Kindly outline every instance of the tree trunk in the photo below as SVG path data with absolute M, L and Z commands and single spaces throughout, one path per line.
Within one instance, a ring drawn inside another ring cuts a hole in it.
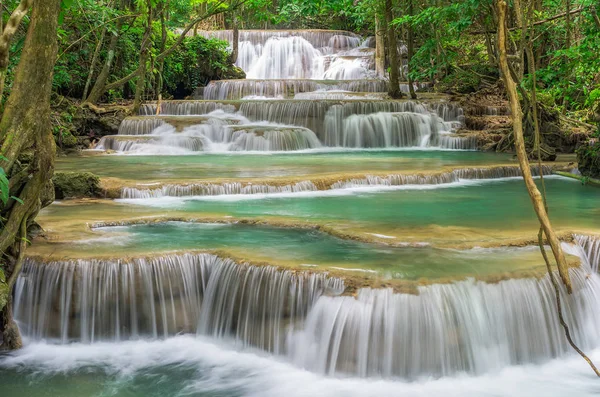
M 565 25 L 566 33 L 566 44 L 565 48 L 567 49 L 571 47 L 571 0 L 566 0 L 566 27 Z
M 414 54 L 414 33 L 413 28 L 410 24 L 406 27 L 408 32 L 407 37 L 408 44 L 407 63 L 408 67 L 407 78 L 409 86 L 409 91 L 411 99 L 417 99 L 417 96 L 415 92 L 414 85 L 413 81 L 410 75 L 411 61 Z M 408 11 L 410 16 L 412 16 L 414 12 L 413 5 L 413 0 L 409 0 L 408 7 Z
M 232 52 L 230 59 L 231 63 L 235 64 L 237 62 L 239 51 L 239 31 L 237 15 L 235 11 L 234 10 L 232 21 L 233 25 Z
M 102 30 L 101 35 L 97 43 L 91 62 L 90 68 L 82 96 L 82 100 L 86 100 L 89 90 L 95 71 L 101 49 L 103 45 L 107 29 L 106 26 Z
M 161 42 L 160 51 L 163 52 L 166 47 L 167 35 L 166 18 L 165 14 L 168 6 L 168 2 L 167 5 L 164 5 L 160 16 L 161 24 Z M 164 58 L 158 61 L 158 67 L 157 69 L 159 74 L 158 79 L 156 91 L 157 98 L 160 98 L 162 94 L 163 86 Z
M 136 73 L 137 77 L 136 88 L 133 107 L 133 113 L 136 114 L 140 109 L 143 97 L 145 91 L 147 64 L 150 53 L 150 50 L 152 46 L 152 32 L 153 10 L 150 1 L 148 1 L 147 22 L 145 32 L 142 41 L 138 68 Z
M 2 29 L 0 37 L 0 101 L 1 101 L 4 91 L 6 75 L 9 64 L 9 53 L 11 41 L 21 22 L 27 13 L 33 2 L 33 0 L 22 0 L 13 12 L 7 21 L 6 26 Z
M 0 250 L 3 254 L 4 271 L 7 279 L 9 293 L 7 307 L 2 308 L 3 313 L 0 327 L 4 337 L 4 348 L 12 349 L 21 347 L 21 340 L 12 316 L 10 293 L 20 271 L 27 242 L 27 229 L 41 208 L 50 204 L 53 200 L 53 191 L 51 180 L 54 168 L 55 147 L 50 120 L 50 100 L 53 71 L 57 53 L 57 31 L 61 0 L 33 0 L 33 10 L 27 35 L 18 67 L 15 74 L 12 90 L 0 123 L 0 135 L 1 147 L 0 152 L 6 159 L 0 160 L 0 164 L 10 177 L 11 195 L 20 198 L 22 204 L 13 200 L 1 209 L 1 214 L 6 220 L 0 233 Z M 25 152 L 32 153 L 34 156 L 19 157 Z
M 95 104 L 98 102 L 106 90 L 106 84 L 111 71 L 112 65 L 115 57 L 116 49 L 120 35 L 120 31 L 123 23 L 123 18 L 119 18 L 116 25 L 114 34 L 113 32 L 109 45 L 107 56 L 102 69 L 96 80 L 96 81 L 89 95 L 85 101 L 86 103 Z
M 385 78 L 385 33 L 383 28 L 383 24 L 381 20 L 381 17 L 377 11 L 376 16 L 376 24 L 375 26 L 376 30 L 375 34 L 376 42 L 376 52 L 375 56 L 376 74 L 378 78 Z
M 527 189 L 537 216 L 549 243 L 551 247 L 558 266 L 560 276 L 568 292 L 572 294 L 572 286 L 568 271 L 568 266 L 558 238 L 551 225 L 543 200 L 542 196 L 533 179 L 524 141 L 523 130 L 523 114 L 517 91 L 517 86 L 511 74 L 508 62 L 507 45 L 507 36 L 506 20 L 507 4 L 505 0 L 499 0 L 498 5 L 499 21 L 498 36 L 499 65 L 509 98 L 512 117 L 513 119 L 513 130 L 517 155 L 519 163 Z
M 392 23 L 394 19 L 393 12 L 393 0 L 385 0 L 385 13 L 387 28 L 387 38 L 389 57 L 390 67 L 389 86 L 388 93 L 391 98 L 396 99 L 403 97 L 399 84 L 399 67 L 400 69 L 397 42 L 397 35 L 396 30 Z

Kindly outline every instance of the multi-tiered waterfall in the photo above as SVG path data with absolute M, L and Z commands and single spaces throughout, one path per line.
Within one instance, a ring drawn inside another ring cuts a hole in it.
M 241 31 L 239 64 L 250 78 L 213 82 L 195 92 L 194 99 L 143 104 L 139 115 L 123 120 L 118 135 L 103 137 L 97 149 L 149 156 L 81 156 L 69 171 L 109 171 L 102 182 L 116 186 L 118 201 L 90 200 L 54 203 L 37 219 L 48 232 L 47 240 L 36 239 L 15 286 L 13 312 L 27 344 L 21 352 L 0 356 L 0 391 L 21 396 L 27 388 L 40 388 L 39 395 L 260 396 L 417 396 L 442 394 L 453 397 L 598 395 L 600 389 L 568 345 L 557 316 L 555 291 L 536 247 L 519 247 L 536 237 L 538 222 L 523 205 L 530 205 L 524 189 L 517 181 L 485 182 L 473 180 L 518 177 L 522 171 L 506 157 L 455 150 L 476 148 L 475 140 L 454 133 L 463 122 L 462 108 L 442 98 L 414 101 L 386 99 L 387 81 L 375 78 L 371 41 L 340 31 Z M 576 343 L 596 360 L 600 359 L 600 240 L 590 235 L 597 232 L 597 199 L 554 177 L 547 182 L 549 203 L 565 240 L 577 229 L 573 243 L 566 243 L 574 294 L 560 290 L 563 313 Z M 231 41 L 231 31 L 199 33 Z M 533 175 L 553 173 L 553 166 L 532 167 Z M 442 149 L 446 151 L 403 150 L 397 148 Z M 565 229 L 564 218 L 576 220 Z
M 374 49 L 356 35 L 339 31 L 240 31 L 238 64 L 247 74 L 248 80 L 215 81 L 197 92 L 196 101 L 167 101 L 142 106 L 140 117 L 126 118 L 118 136 L 104 137 L 96 148 L 136 154 L 178 154 L 229 151 L 291 151 L 334 148 L 423 148 L 472 149 L 476 147 L 476 140 L 452 134 L 462 121 L 462 109 L 442 100 L 422 102 L 384 100 L 388 83 L 374 78 Z M 229 30 L 201 34 L 231 41 L 233 35 Z M 407 93 L 409 87 L 404 83 L 401 88 Z
M 45 263 L 29 259 L 17 284 L 15 299 L 15 314 L 25 334 L 33 339 L 52 338 L 64 342 L 119 341 L 142 338 L 166 338 L 183 332 L 229 339 L 287 357 L 298 366 L 326 374 L 348 373 L 359 376 L 379 376 L 415 379 L 421 376 L 446 376 L 461 372 L 477 374 L 506 366 L 542 362 L 565 354 L 569 349 L 554 308 L 554 289 L 547 276 L 540 279 L 514 279 L 491 284 L 469 280 L 452 283 L 419 287 L 416 294 L 396 293 L 390 289 L 360 289 L 355 296 L 341 296 L 345 289 L 343 280 L 322 274 L 240 264 L 208 254 L 183 254 L 126 260 L 86 260 Z M 575 340 L 585 349 L 597 348 L 600 340 L 596 331 L 600 326 L 600 277 L 592 271 L 598 267 L 598 240 L 578 235 L 575 247 L 564 247 L 582 256 L 582 268 L 571 270 L 575 293 L 570 297 L 562 290 L 563 311 Z

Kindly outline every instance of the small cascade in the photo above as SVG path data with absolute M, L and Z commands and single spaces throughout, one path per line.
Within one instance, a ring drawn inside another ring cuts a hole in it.
M 217 110 L 221 110 L 227 113 L 235 113 L 236 107 L 231 104 L 216 102 L 192 101 L 162 101 L 158 113 L 162 115 L 205 115 Z M 142 104 L 140 111 L 140 115 L 145 116 L 153 116 L 157 114 L 157 104 L 155 103 Z
M 239 30 L 239 43 L 248 42 L 254 45 L 264 45 L 269 39 L 276 38 L 300 37 L 307 41 L 316 48 L 324 48 L 328 47 L 339 51 L 357 47 L 361 44 L 361 38 L 357 35 L 350 32 L 335 30 Z M 207 38 L 215 38 L 226 41 L 232 42 L 233 38 L 233 30 L 217 30 L 215 31 L 198 31 L 197 34 Z
M 103 137 L 97 144 L 96 148 L 100 150 L 107 150 L 126 153 L 149 154 L 166 154 L 170 155 L 177 154 L 185 154 L 191 152 L 199 152 L 204 150 L 204 143 L 201 137 L 187 136 L 175 133 L 173 127 L 167 126 L 165 127 L 172 132 L 169 136 L 164 134 L 156 135 L 125 136 L 127 135 L 107 136 Z
M 374 50 L 365 46 L 361 46 L 361 38 L 351 33 L 339 31 L 239 31 L 239 52 L 236 64 L 246 72 L 246 76 L 250 79 L 330 79 L 336 80 L 365 78 L 373 75 L 374 63 Z M 232 42 L 233 36 L 232 31 L 207 31 L 199 33 L 207 37 L 215 37 Z
M 125 199 L 143 199 L 169 197 L 236 195 L 269 194 L 311 192 L 322 190 L 343 189 L 366 186 L 432 185 L 456 183 L 462 180 L 483 180 L 509 178 L 522 176 L 519 166 L 498 166 L 500 167 L 459 169 L 455 171 L 428 175 L 409 175 L 395 174 L 384 176 L 369 176 L 338 181 L 330 184 L 324 184 L 322 180 L 312 181 L 308 180 L 286 185 L 255 184 L 251 183 L 246 184 L 237 182 L 217 184 L 207 183 L 180 185 L 169 184 L 154 189 L 144 188 L 126 187 L 122 188 L 120 198 Z M 551 175 L 553 171 L 551 166 L 543 166 L 543 175 Z M 531 170 L 533 175 L 539 175 L 539 168 L 533 165 Z
M 168 125 L 175 128 L 179 131 L 186 127 L 194 125 L 210 124 L 227 125 L 233 125 L 249 121 L 245 118 L 233 113 L 227 113 L 221 110 L 216 110 L 207 114 L 201 115 L 156 115 L 128 117 L 123 120 L 120 126 L 118 134 L 130 136 L 135 135 L 146 135 L 153 134 L 159 128 Z
M 376 80 L 324 81 L 305 79 L 276 80 L 272 79 L 266 80 L 228 80 L 212 81 L 204 88 L 203 99 L 208 100 L 236 100 L 248 97 L 263 97 L 277 99 L 303 99 L 298 95 L 318 91 L 347 91 L 355 93 L 383 93 L 387 92 L 387 82 L 383 80 Z M 408 91 L 408 85 L 404 88 Z
M 446 133 L 441 119 L 434 115 L 421 113 L 404 112 L 400 113 L 379 113 L 364 115 L 353 115 L 343 120 L 343 128 L 334 130 L 339 131 L 339 135 L 335 140 L 338 146 L 360 148 L 420 147 L 429 147 L 436 146 L 444 148 L 448 146 L 453 149 L 473 149 L 472 141 L 459 137 L 455 137 L 443 139 L 440 134 Z
M 247 77 L 251 79 L 264 79 L 271 78 L 275 79 L 308 78 L 317 78 L 323 74 L 322 53 L 313 47 L 314 46 L 302 37 L 293 36 L 281 38 L 279 37 L 269 39 L 264 46 L 260 46 L 260 54 L 256 50 L 256 58 L 251 61 L 251 65 L 246 72 Z
M 389 175 L 384 177 L 376 176 L 370 176 L 360 179 L 355 178 L 350 180 L 337 182 L 330 186 L 331 189 L 339 189 L 350 188 L 360 186 L 392 186 L 415 185 L 433 185 L 455 183 L 461 180 L 473 180 L 496 179 L 516 177 L 522 176 L 522 172 L 518 166 L 498 166 L 500 167 L 480 168 L 472 168 L 460 169 L 444 173 L 428 175 Z M 542 171 L 544 175 L 551 175 L 553 171 L 551 166 L 543 166 Z M 531 171 L 534 176 L 540 175 L 538 166 L 532 166 Z
M 206 287 L 198 328 L 200 334 L 211 335 L 218 338 L 231 338 L 276 354 L 285 353 L 285 336 L 301 323 L 294 324 L 295 320 L 301 322 L 307 315 L 316 300 L 323 295 L 340 295 L 344 290 L 343 280 L 328 278 L 323 274 L 296 273 L 291 271 L 280 271 L 272 267 L 247 267 L 234 265 L 216 267 Z
M 424 376 L 442 377 L 459 373 L 480 374 L 512 365 L 538 364 L 571 352 L 556 314 L 554 289 L 548 277 L 506 280 L 493 284 L 469 280 L 417 287 L 417 294 L 396 293 L 391 289 L 359 289 L 354 296 L 340 296 L 345 290 L 343 281 L 326 275 L 280 269 L 274 267 L 243 265 L 208 254 L 172 254 L 160 257 L 119 260 L 85 260 L 43 263 L 28 258 L 16 285 L 14 301 L 15 316 L 24 334 L 33 340 L 53 339 L 63 343 L 78 341 L 87 343 L 145 338 L 163 338 L 180 333 L 194 333 L 232 340 L 287 357 L 296 365 L 323 374 L 350 374 L 355 376 L 400 377 L 413 380 Z M 576 343 L 586 351 L 596 348 L 600 340 L 596 331 L 600 325 L 600 277 L 587 267 L 590 258 L 585 258 L 581 267 L 570 269 L 574 292 L 570 296 L 561 288 L 564 315 Z M 586 243 L 586 237 L 577 236 L 580 251 L 598 253 Z
M 290 126 L 276 126 L 244 125 L 228 128 L 231 133 L 229 140 L 232 144 L 227 148 L 232 151 L 293 151 L 320 148 L 321 144 L 314 132 L 306 128 Z
M 134 135 L 146 135 L 152 133 L 153 130 L 160 127 L 166 123 L 160 118 L 132 117 L 128 117 L 123 120 L 120 124 L 118 134 L 121 135 L 133 136 Z
M 419 287 L 417 295 L 395 293 L 391 290 L 361 289 L 355 297 L 321 297 L 309 313 L 303 330 L 299 330 L 289 337 L 289 356 L 296 365 L 324 374 L 344 373 L 359 376 L 401 377 L 408 379 L 448 376 L 461 372 L 479 374 L 508 366 L 543 362 L 571 351 L 557 317 L 555 305 L 554 289 L 548 277 L 541 279 L 517 279 L 491 284 L 470 280 L 452 283 Z M 571 269 L 571 275 L 575 292 L 570 296 L 562 289 L 563 312 L 574 339 L 581 348 L 587 351 L 598 346 L 599 338 L 597 330 L 600 325 L 600 277 L 594 274 L 590 277 L 584 269 Z
M 588 259 L 590 267 L 591 267 L 594 273 L 598 273 L 600 266 L 600 238 L 583 235 L 575 235 L 575 240 L 578 246 L 582 251 L 583 255 Z
M 293 151 L 320 148 L 321 144 L 316 135 L 307 128 L 266 123 L 262 124 L 251 124 L 249 120 L 241 116 L 233 117 L 217 110 L 209 115 L 213 116 L 202 119 L 201 123 L 189 126 L 179 126 L 183 129 L 179 132 L 176 127 L 165 123 L 156 128 L 146 135 L 127 135 L 105 136 L 98 142 L 97 149 L 139 154 L 184 154 L 203 151 L 213 152 L 236 151 Z M 192 122 L 196 119 L 190 118 Z
M 127 187 L 122 189 L 121 194 L 121 198 L 126 199 L 142 199 L 167 197 L 206 196 L 231 195 L 262 194 L 285 193 L 294 193 L 318 190 L 317 186 L 311 181 L 304 181 L 293 184 L 280 186 L 260 184 L 244 184 L 237 182 L 217 184 L 166 185 L 156 189 L 142 189 Z
M 281 338 L 293 321 L 304 318 L 315 300 L 323 294 L 338 295 L 344 291 L 343 281 L 325 275 L 281 270 L 274 267 L 262 267 L 243 265 L 208 254 L 184 254 L 126 260 L 85 260 L 45 263 L 27 260 L 16 285 L 15 303 L 15 316 L 23 333 L 33 339 L 57 339 L 64 343 L 75 341 L 88 343 L 105 340 L 125 340 L 145 337 L 163 338 L 183 332 L 213 334 L 224 337 L 233 337 L 266 350 L 279 351 Z
M 198 115 L 218 109 L 233 113 L 238 109 L 238 114 L 253 121 L 261 121 L 268 120 L 273 123 L 304 127 L 314 132 L 321 141 L 324 146 L 343 146 L 344 129 L 348 126 L 347 119 L 357 115 L 367 115 L 375 113 L 402 113 L 407 112 L 424 114 L 432 118 L 430 122 L 439 131 L 450 132 L 461 123 L 462 111 L 460 107 L 450 103 L 442 102 L 428 105 L 412 101 L 364 100 L 291 100 L 287 101 L 271 100 L 246 100 L 237 102 L 199 101 L 164 101 L 161 105 L 161 114 L 178 115 Z M 142 108 L 141 113 L 156 114 L 156 104 L 147 104 Z

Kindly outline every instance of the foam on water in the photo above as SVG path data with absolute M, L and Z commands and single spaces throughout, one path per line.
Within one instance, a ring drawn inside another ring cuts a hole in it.
M 161 341 L 135 341 L 119 343 L 102 343 L 91 345 L 74 344 L 61 346 L 42 343 L 29 344 L 22 350 L 0 357 L 0 376 L 4 390 L 47 390 L 54 385 L 52 379 L 68 376 L 69 380 L 58 393 L 65 396 L 71 396 L 69 389 L 79 382 L 97 382 L 97 395 L 159 396 L 171 395 L 186 396 L 208 396 L 213 395 L 255 397 L 304 397 L 309 396 L 332 397 L 388 397 L 396 396 L 417 397 L 441 395 L 451 397 L 497 397 L 501 396 L 524 397 L 538 396 L 551 397 L 577 396 L 590 397 L 600 395 L 600 385 L 586 363 L 579 357 L 574 355 L 540 365 L 513 366 L 481 376 L 458 375 L 434 380 L 425 378 L 410 382 L 395 380 L 326 377 L 297 368 L 276 358 L 252 351 L 238 351 L 225 343 L 191 336 L 180 336 Z M 600 349 L 587 352 L 594 361 L 600 361 Z
M 308 182 L 296 186 L 284 186 L 280 189 L 273 187 L 270 192 L 259 192 L 263 190 L 269 190 L 266 186 L 257 185 L 255 190 L 251 187 L 228 193 L 217 185 L 213 191 L 207 189 L 206 193 L 217 193 L 205 195 L 172 196 L 164 195 L 165 190 L 152 191 L 144 190 L 134 190 L 130 188 L 123 192 L 123 198 L 115 200 L 123 203 L 166 208 L 181 206 L 188 202 L 197 201 L 208 201 L 229 202 L 272 199 L 328 197 L 337 197 L 384 192 L 406 190 L 432 190 L 473 186 L 480 186 L 486 184 L 520 179 L 522 177 L 504 177 L 492 179 L 464 179 L 436 184 L 398 184 L 386 183 L 386 179 L 382 178 L 376 179 L 373 184 L 361 183 L 363 180 L 336 183 L 330 190 L 319 190 Z M 562 179 L 562 177 L 552 175 L 545 178 L 552 179 Z M 197 193 L 205 189 L 199 188 Z M 185 193 L 186 189 L 180 190 Z M 190 191 L 194 191 L 193 186 Z

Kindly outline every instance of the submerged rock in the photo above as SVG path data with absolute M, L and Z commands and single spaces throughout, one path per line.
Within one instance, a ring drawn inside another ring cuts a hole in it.
M 82 198 L 85 197 L 97 197 L 101 191 L 99 177 L 89 172 L 57 172 L 53 179 L 56 199 Z

